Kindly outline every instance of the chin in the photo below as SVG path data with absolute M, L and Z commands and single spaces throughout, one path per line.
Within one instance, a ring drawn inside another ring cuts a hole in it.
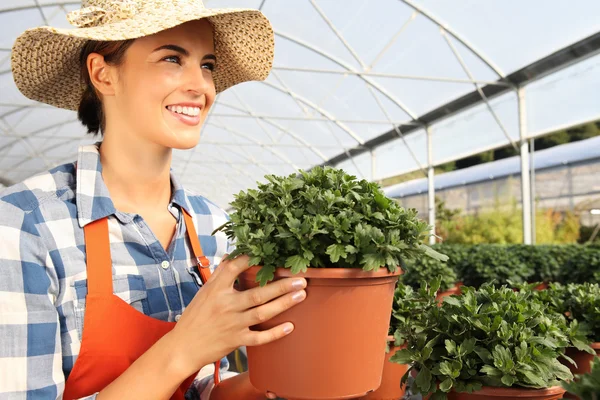
M 190 149 L 194 147 L 199 143 L 200 139 L 200 126 L 195 130 L 171 130 L 167 133 L 161 136 L 159 143 L 164 146 L 169 148 L 181 150 L 185 150 Z

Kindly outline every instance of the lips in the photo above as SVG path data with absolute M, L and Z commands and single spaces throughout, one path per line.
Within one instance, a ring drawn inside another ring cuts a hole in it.
M 166 108 L 172 116 L 181 122 L 187 125 L 192 126 L 197 126 L 200 122 L 200 114 L 203 108 L 199 105 L 183 104 L 181 105 L 171 105 L 166 107 Z

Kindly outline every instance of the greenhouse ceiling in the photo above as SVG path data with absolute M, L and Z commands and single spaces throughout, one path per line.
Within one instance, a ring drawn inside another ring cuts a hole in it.
M 375 180 L 436 165 L 499 146 L 518 145 L 519 141 L 575 124 L 600 119 L 600 2 L 596 0 L 487 0 L 205 0 L 205 6 L 260 8 L 274 25 L 276 46 L 274 68 L 266 81 L 241 84 L 220 94 L 204 127 L 200 144 L 192 150 L 174 152 L 173 169 L 189 189 L 198 192 L 225 208 L 238 191 L 254 186 L 266 174 L 286 174 L 320 165 L 335 165 L 366 179 Z M 8 185 L 55 166 L 74 160 L 78 145 L 94 142 L 85 133 L 73 112 L 53 108 L 24 98 L 14 85 L 10 69 L 11 45 L 24 29 L 45 24 L 69 28 L 65 14 L 80 7 L 79 1 L 55 0 L 1 0 L 0 5 L 0 185 Z M 432 151 L 428 155 L 428 135 Z

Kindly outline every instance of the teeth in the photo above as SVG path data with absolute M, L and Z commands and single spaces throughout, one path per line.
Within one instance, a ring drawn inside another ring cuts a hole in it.
M 200 113 L 200 108 L 198 107 L 191 107 L 173 106 L 169 106 L 167 107 L 170 111 L 190 116 L 198 116 Z

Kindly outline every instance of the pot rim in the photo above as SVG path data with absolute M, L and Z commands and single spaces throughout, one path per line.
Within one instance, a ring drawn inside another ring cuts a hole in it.
M 599 350 L 600 348 L 600 342 L 594 342 L 590 344 L 590 347 L 595 350 Z
M 515 387 L 497 387 L 483 386 L 481 390 L 472 392 L 474 394 L 498 397 L 503 396 L 511 396 L 511 398 L 525 398 L 533 396 L 550 395 L 564 393 L 567 391 L 560 386 L 555 386 L 547 388 L 539 389 Z
M 398 266 L 395 272 L 391 272 L 386 268 L 381 268 L 377 271 L 364 271 L 360 268 L 314 268 L 308 267 L 307 272 L 301 273 L 293 274 L 289 268 L 277 267 L 274 273 L 275 278 L 299 277 L 312 278 L 337 279 L 362 279 L 377 278 L 396 277 L 402 274 L 403 270 Z M 255 276 L 261 267 L 262 266 L 253 266 L 241 273 L 240 276 L 246 275 Z

